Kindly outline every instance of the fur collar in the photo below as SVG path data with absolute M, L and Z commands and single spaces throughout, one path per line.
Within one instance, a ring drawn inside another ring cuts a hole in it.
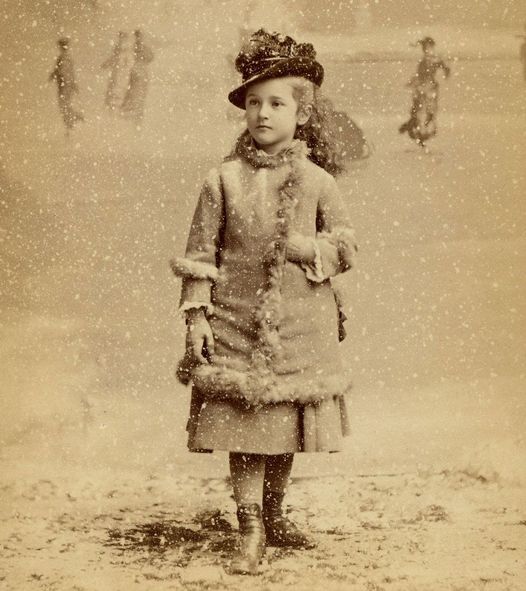
M 310 151 L 305 142 L 298 139 L 293 139 L 290 145 L 286 147 L 278 153 L 273 155 L 268 154 L 263 150 L 257 148 L 248 130 L 245 130 L 238 139 L 233 151 L 226 159 L 229 160 L 236 157 L 240 157 L 256 168 L 276 168 L 291 161 L 307 157 Z

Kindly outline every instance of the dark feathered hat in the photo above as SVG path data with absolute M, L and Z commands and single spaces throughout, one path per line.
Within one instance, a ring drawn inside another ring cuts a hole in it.
M 251 36 L 249 40 L 241 49 L 235 61 L 236 70 L 242 74 L 242 84 L 230 92 L 228 96 L 230 102 L 240 109 L 245 109 L 245 96 L 248 86 L 255 82 L 277 77 L 292 76 L 298 76 L 306 78 L 318 86 L 323 83 L 324 71 L 320 63 L 316 61 L 316 51 L 311 43 L 298 43 L 290 37 L 281 35 L 277 33 L 269 33 L 262 28 Z

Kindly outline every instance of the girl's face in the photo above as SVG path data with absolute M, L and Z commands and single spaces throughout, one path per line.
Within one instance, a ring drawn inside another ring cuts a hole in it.
M 269 154 L 275 154 L 290 144 L 294 136 L 297 124 L 305 124 L 309 117 L 307 110 L 298 110 L 298 104 L 293 94 L 293 87 L 289 79 L 285 77 L 266 80 L 252 84 L 248 88 L 245 100 L 247 127 L 257 146 Z

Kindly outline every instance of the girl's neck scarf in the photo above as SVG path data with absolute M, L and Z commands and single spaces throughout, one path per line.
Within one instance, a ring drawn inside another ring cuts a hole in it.
M 304 141 L 297 139 L 293 139 L 289 145 L 276 154 L 268 154 L 263 150 L 257 148 L 250 134 L 247 129 L 238 139 L 232 153 L 226 158 L 229 160 L 238 156 L 242 158 L 256 168 L 276 168 L 282 165 L 308 156 L 310 150 Z

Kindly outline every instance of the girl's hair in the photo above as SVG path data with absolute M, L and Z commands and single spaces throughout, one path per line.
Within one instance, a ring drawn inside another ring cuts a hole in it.
M 307 79 L 299 77 L 292 77 L 291 82 L 293 90 L 293 95 L 298 104 L 298 110 L 305 110 L 309 104 L 311 108 L 311 115 L 305 124 L 296 126 L 295 138 L 305 141 L 310 151 L 308 158 L 316 164 L 334 176 L 340 174 L 346 170 L 345 163 L 345 147 L 341 139 L 336 119 L 336 113 L 332 103 L 329 99 L 322 97 L 320 89 Z

